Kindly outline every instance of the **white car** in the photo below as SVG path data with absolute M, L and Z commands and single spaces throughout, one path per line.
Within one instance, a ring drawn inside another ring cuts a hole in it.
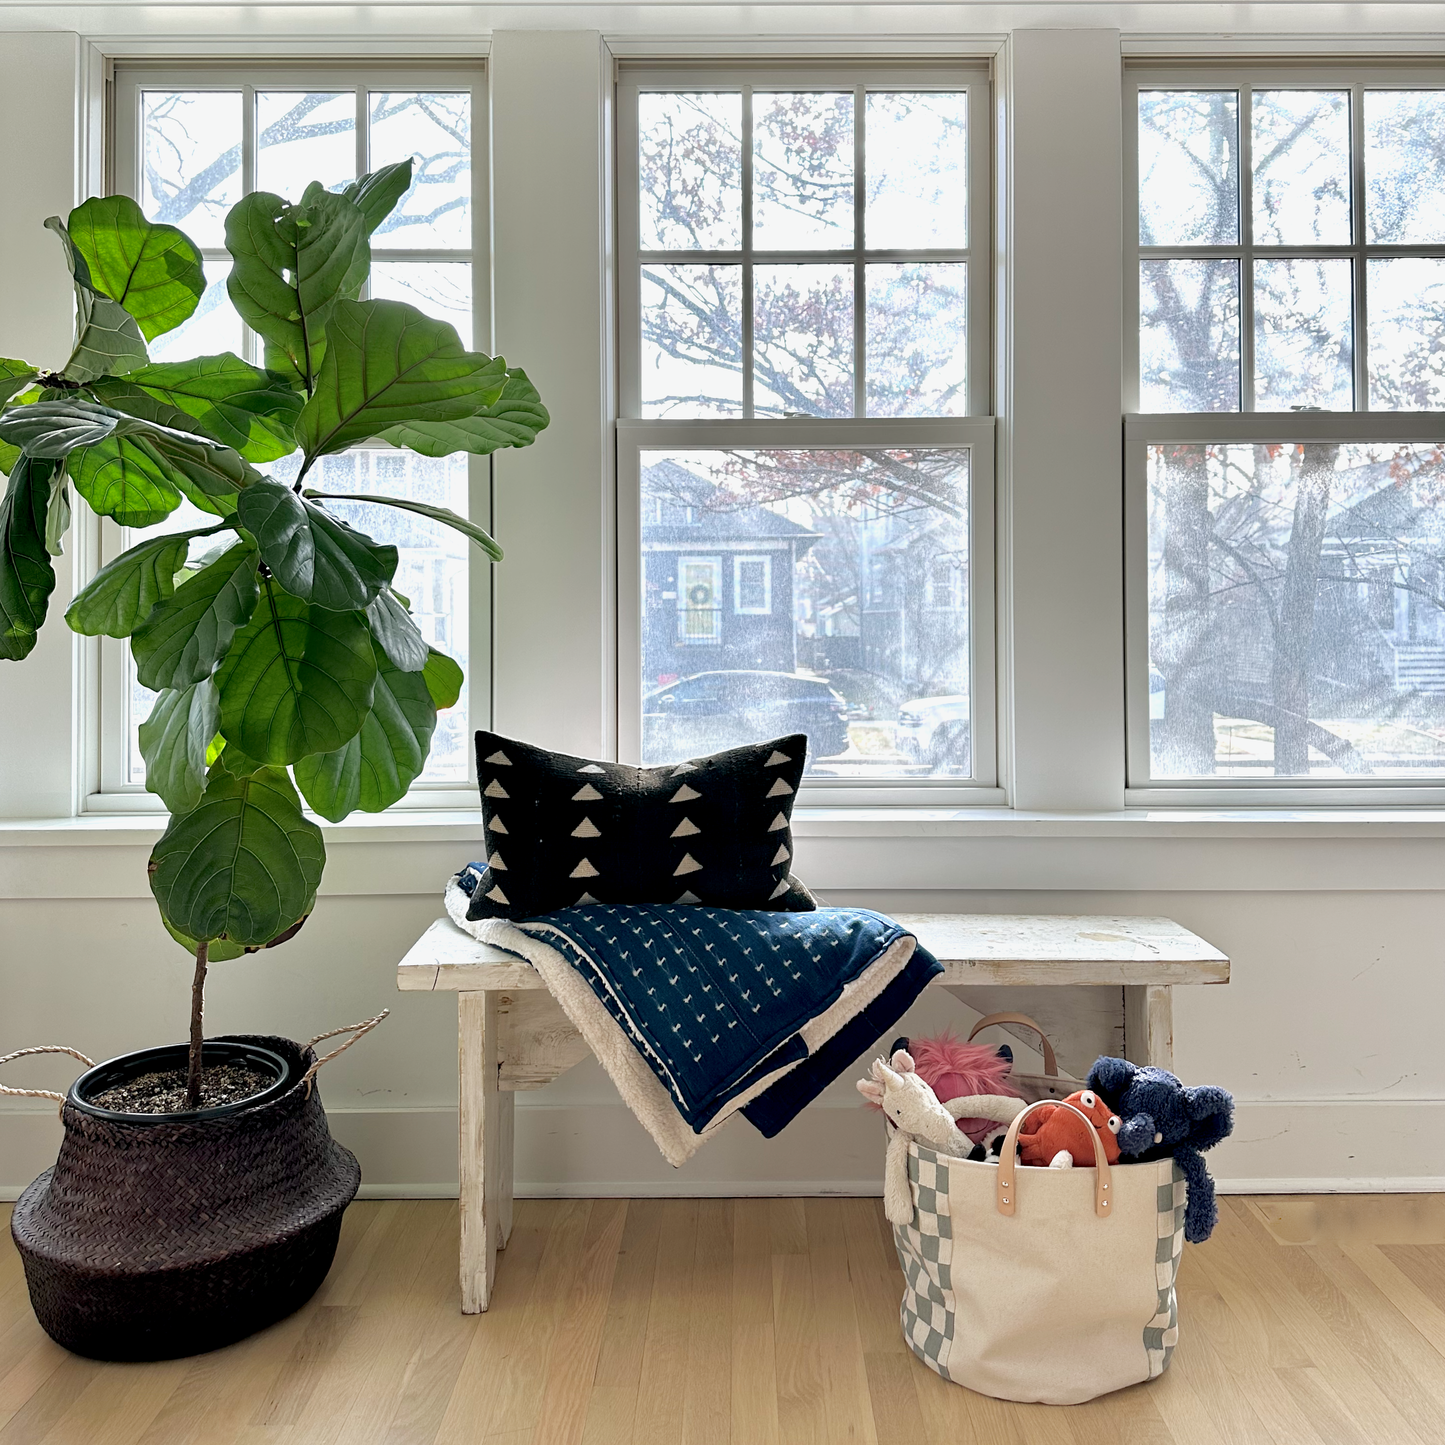
M 935 770 L 947 767 L 967 769 L 970 765 L 970 713 L 968 695 L 957 694 L 913 699 L 900 706 L 895 736 L 898 749 L 913 762 L 927 765 Z

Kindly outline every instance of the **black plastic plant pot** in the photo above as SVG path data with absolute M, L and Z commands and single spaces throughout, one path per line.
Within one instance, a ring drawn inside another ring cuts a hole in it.
M 185 1045 L 145 1050 L 99 1064 L 74 1082 L 62 1109 L 64 1137 L 57 1163 L 32 1183 L 14 1208 L 11 1225 L 37 1318 L 53 1340 L 78 1354 L 109 1361 L 153 1360 L 198 1354 L 234 1342 L 289 1315 L 311 1298 L 331 1267 L 344 1211 L 360 1187 L 360 1171 L 354 1156 L 331 1137 L 318 1089 L 302 1081 L 316 1056 L 310 1048 L 277 1036 L 234 1036 L 205 1042 L 205 1062 L 243 1061 L 275 1074 L 275 1082 L 249 1100 L 189 1113 L 131 1114 L 104 1109 L 90 1102 L 98 1092 L 147 1072 L 184 1066 Z

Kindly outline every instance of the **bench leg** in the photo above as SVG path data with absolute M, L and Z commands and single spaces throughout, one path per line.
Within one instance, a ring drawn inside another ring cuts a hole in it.
M 500 1066 L 496 993 L 479 990 L 459 992 L 459 1160 L 460 1276 L 463 1313 L 471 1314 L 486 1311 L 495 1275 L 497 1251 L 503 1247 L 512 1227 L 513 1094 L 499 1091 L 498 1071 Z
M 1126 1057 L 1132 1062 L 1173 1070 L 1172 1010 L 1171 987 L 1167 985 L 1125 985 L 1124 990 L 1125 1014 L 1124 1025 Z

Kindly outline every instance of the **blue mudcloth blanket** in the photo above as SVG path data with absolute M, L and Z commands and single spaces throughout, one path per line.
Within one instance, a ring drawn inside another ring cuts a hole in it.
M 853 909 L 825 909 L 798 914 L 685 906 L 624 906 L 586 905 L 518 924 L 521 929 L 561 950 L 628 1035 L 676 1102 L 680 1114 L 695 1131 L 704 1128 L 728 1102 L 770 1072 L 808 1058 L 811 1051 L 800 1030 L 840 999 L 844 990 L 906 933 L 898 924 L 879 914 Z M 839 1072 L 854 1061 L 857 1050 L 839 1062 Z M 883 1021 L 874 1038 L 897 1020 Z

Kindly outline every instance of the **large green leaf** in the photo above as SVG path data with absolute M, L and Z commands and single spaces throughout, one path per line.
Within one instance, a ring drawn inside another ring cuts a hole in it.
M 297 438 L 310 460 L 375 436 L 403 421 L 447 421 L 470 415 L 498 398 L 505 382 L 504 363 L 464 349 L 454 328 L 398 301 L 373 300 L 364 302 L 338 301 L 327 329 L 327 348 L 315 392 L 303 409 L 297 425 Z
M 353 611 L 366 608 L 395 573 L 399 554 L 394 546 L 378 543 L 296 495 L 290 488 L 271 481 L 261 481 L 243 491 L 237 498 L 237 519 L 256 539 L 262 558 L 285 590 L 293 596 L 336 611 Z
M 311 910 L 324 867 L 325 853 L 320 827 L 303 816 L 298 797 L 284 768 L 266 767 L 241 778 L 228 771 L 224 752 L 210 770 L 204 793 L 195 809 L 174 818 L 150 856 L 151 887 L 164 917 L 174 930 L 195 941 L 222 938 L 233 944 L 264 945 L 303 920 Z
M 251 462 L 267 462 L 283 457 L 295 449 L 294 424 L 304 399 L 283 380 L 249 364 L 229 352 L 182 362 L 153 364 L 129 374 L 124 380 L 110 379 L 97 383 L 94 389 L 108 404 L 137 417 L 182 430 L 199 429 L 215 440 L 233 448 Z
M 103 568 L 72 602 L 65 615 L 71 629 L 86 636 L 102 635 L 120 638 L 128 637 L 156 606 L 173 594 L 175 578 L 185 564 L 190 540 L 219 531 L 219 527 L 179 532 L 149 539 L 137 544 Z
M 27 362 L 0 357 L 0 403 L 6 402 L 18 392 L 24 391 L 36 378 L 38 371 Z
M 177 588 L 171 596 L 158 604 L 132 633 L 132 646 L 140 682 L 154 690 L 185 688 L 209 675 L 219 660 L 227 655 L 240 628 L 252 617 L 257 602 L 257 552 L 252 544 L 242 541 Z
M 412 182 L 413 158 L 409 157 L 402 161 L 365 174 L 345 186 L 340 193 L 342 197 L 354 203 L 361 211 L 365 219 L 366 234 L 370 236 L 410 188 Z
M 406 499 L 374 494 L 332 494 L 306 489 L 303 496 L 320 500 L 356 501 L 399 508 L 428 518 L 460 531 L 498 562 L 503 558 L 502 549 L 484 529 L 447 508 Z
M 302 204 L 293 205 L 272 193 L 254 192 L 243 198 L 226 216 L 226 244 L 234 263 L 226 286 L 238 314 L 267 341 L 266 366 L 301 384 L 308 393 L 313 389 L 326 344 L 325 329 L 335 303 L 346 294 L 353 267 L 369 256 L 365 216 L 354 202 L 323 190 L 309 190 Z
M 46 517 L 45 540 L 47 551 L 53 558 L 63 555 L 63 538 L 71 523 L 72 515 L 66 471 L 61 466 L 52 476 Z
M 89 199 L 71 212 L 67 228 L 74 246 L 87 261 L 92 285 L 135 317 L 144 338 L 149 341 L 185 322 L 195 310 L 206 285 L 200 251 L 185 234 L 173 226 L 148 222 L 137 203 L 125 195 Z
M 45 542 L 46 520 L 54 463 L 22 456 L 11 471 L 6 492 L 0 503 L 0 659 L 21 660 L 33 650 L 48 608 L 48 601 L 56 582 L 52 561 Z
M 357 736 L 335 752 L 299 759 L 294 768 L 297 785 L 311 808 L 330 821 L 339 822 L 356 809 L 379 813 L 402 798 L 425 765 L 438 713 L 422 673 L 398 670 L 379 646 L 373 643 L 378 672 L 372 706 Z
M 122 419 L 118 412 L 76 395 L 62 400 L 50 400 L 6 408 L 0 415 L 0 438 L 20 448 L 33 457 L 56 459 L 64 458 L 76 447 L 94 445 L 112 434 Z
M 461 666 L 448 656 L 430 648 L 428 658 L 421 675 L 438 710 L 444 710 L 456 705 L 465 679 Z
M 205 785 L 207 751 L 219 725 L 219 697 L 213 678 L 207 677 L 184 689 L 165 689 L 158 694 L 147 721 L 139 727 L 139 747 L 147 765 L 146 788 L 160 797 L 172 814 L 187 812 L 199 802 Z
M 269 578 L 263 581 L 260 601 L 249 624 L 237 636 L 217 675 L 222 707 L 222 730 L 229 744 L 268 764 L 293 763 L 310 754 L 332 752 L 357 734 L 371 705 L 376 679 L 376 666 L 369 637 L 360 613 L 331 611 L 287 595 Z
M 420 672 L 425 666 L 429 650 L 426 642 L 402 600 L 388 586 L 366 609 L 367 622 L 372 635 L 393 665 L 405 673 Z
M 142 439 L 110 436 L 96 445 L 87 446 L 75 453 L 70 461 L 70 471 L 77 491 L 98 515 L 113 517 L 120 525 L 139 528 L 157 524 L 178 507 L 182 496 L 167 468 Z
M 124 373 L 146 364 L 148 354 L 136 320 L 117 302 L 100 292 L 93 283 L 87 261 L 77 248 L 58 216 L 52 216 L 43 223 L 61 239 L 74 280 L 77 305 L 76 342 L 62 374 L 70 380 L 85 382 L 104 376 Z
M 262 480 L 262 475 L 234 450 L 176 430 L 142 426 L 137 435 L 162 463 L 174 484 L 198 507 L 215 515 L 229 517 L 235 510 L 237 496 L 241 490 Z
M 402 422 L 382 433 L 382 439 L 429 456 L 442 456 L 460 452 L 484 455 L 501 448 L 529 446 L 549 423 L 550 417 L 536 389 L 521 368 L 508 368 L 501 396 L 472 415 L 456 421 L 428 422 Z

